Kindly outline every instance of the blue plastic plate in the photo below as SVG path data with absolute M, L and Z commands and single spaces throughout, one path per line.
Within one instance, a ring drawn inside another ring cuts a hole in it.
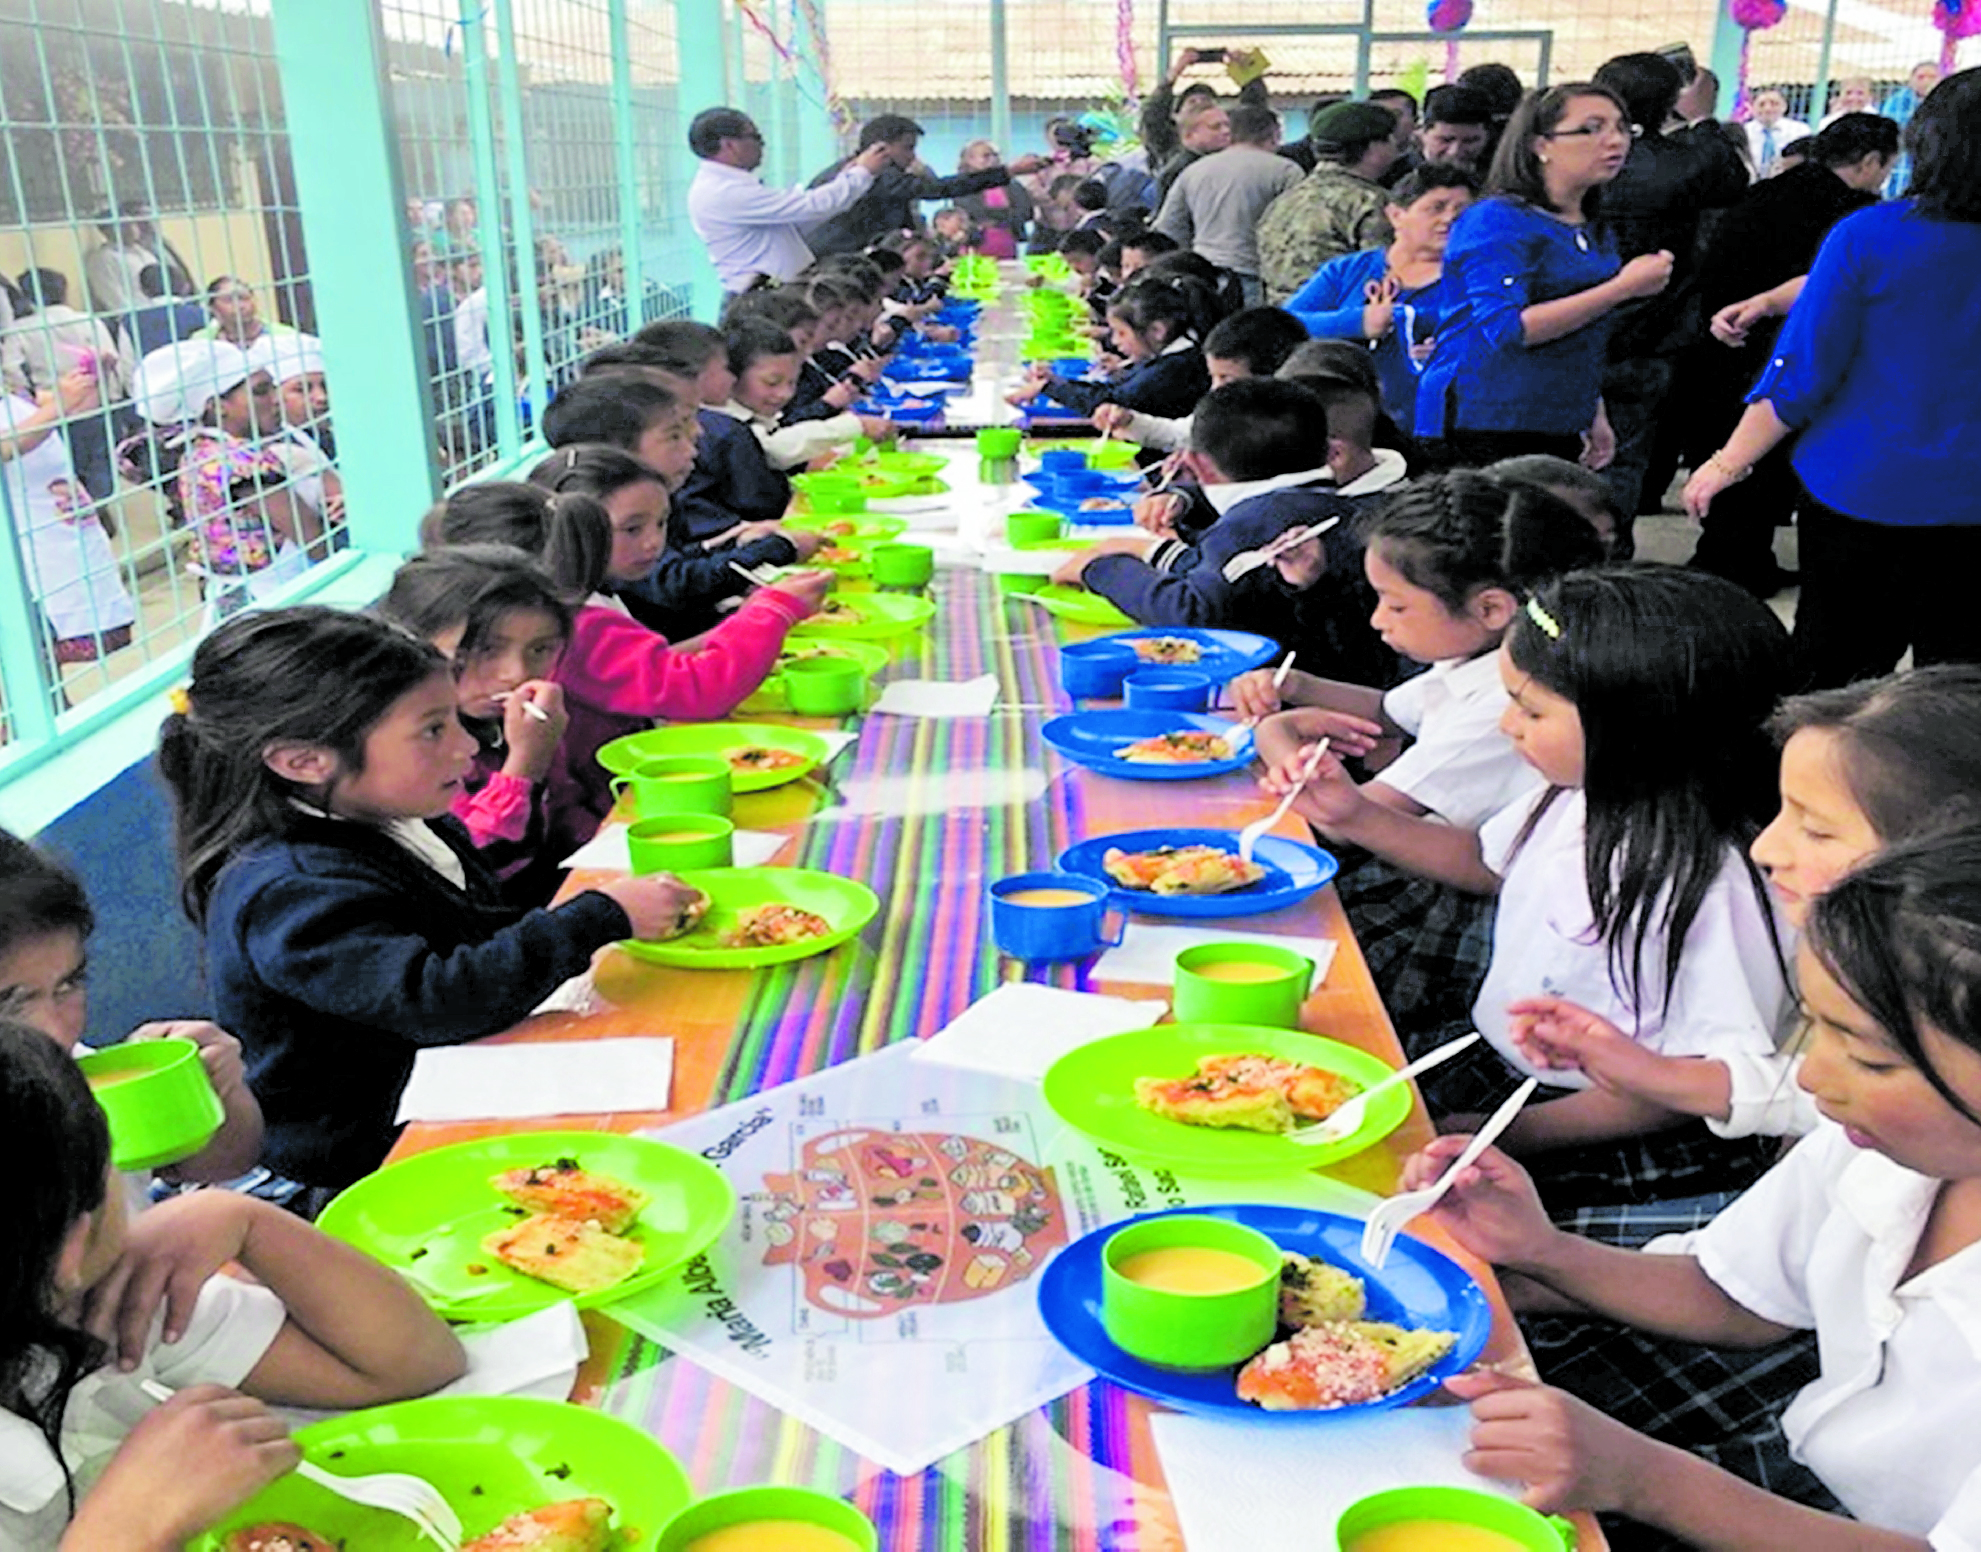
M 1055 490 L 1046 490 L 1038 494 L 1032 502 L 1034 508 L 1060 514 L 1073 523 L 1083 525 L 1131 525 L 1134 520 L 1132 493 L 1119 495 L 1110 492 L 1062 493 Z M 1089 500 L 1111 502 L 1112 506 L 1090 509 L 1082 505 Z
M 1108 883 L 1115 902 L 1138 914 L 1201 919 L 1218 919 L 1254 915 L 1281 909 L 1306 899 L 1331 880 L 1339 868 L 1335 858 L 1317 848 L 1273 835 L 1261 838 L 1252 858 L 1265 869 L 1265 878 L 1246 888 L 1222 894 L 1163 896 L 1150 891 L 1123 889 L 1108 876 L 1101 858 L 1112 847 L 1131 853 L 1165 847 L 1214 846 L 1235 854 L 1240 846 L 1238 832 L 1213 829 L 1173 828 L 1091 837 L 1064 850 L 1056 863 L 1061 871 L 1081 874 Z
M 1268 1412 L 1236 1397 L 1236 1368 L 1188 1373 L 1147 1365 L 1127 1355 L 1108 1340 L 1100 1320 L 1102 1248 L 1126 1224 L 1118 1223 L 1093 1231 L 1060 1251 L 1039 1281 L 1038 1302 L 1047 1329 L 1068 1352 L 1112 1383 L 1187 1411 L 1210 1415 L 1237 1415 L 1281 1423 L 1321 1422 L 1405 1406 L 1438 1389 L 1444 1379 L 1467 1368 L 1483 1351 L 1491 1329 L 1491 1308 L 1475 1280 L 1449 1257 L 1406 1235 L 1398 1236 L 1382 1271 L 1372 1271 L 1359 1256 L 1362 1221 L 1318 1210 L 1260 1205 L 1209 1205 L 1178 1211 L 1229 1219 L 1264 1233 L 1284 1249 L 1325 1261 L 1364 1279 L 1368 1318 L 1413 1328 L 1451 1331 L 1458 1337 L 1453 1348 L 1421 1375 L 1383 1398 L 1321 1412 Z
M 1207 674 L 1221 681 L 1227 681 L 1251 670 L 1269 665 L 1282 655 L 1279 644 L 1261 635 L 1233 630 L 1181 627 L 1146 627 L 1117 633 L 1103 639 L 1127 641 L 1155 638 L 1178 638 L 1193 641 L 1202 649 L 1202 658 L 1196 663 L 1175 665 Z
M 1129 780 L 1177 781 L 1227 774 L 1247 767 L 1253 755 L 1253 732 L 1218 717 L 1176 711 L 1111 709 L 1083 712 L 1054 718 L 1045 724 L 1041 734 L 1048 745 L 1073 762 L 1096 772 Z M 1233 745 L 1234 755 L 1226 760 L 1174 765 L 1126 761 L 1115 753 L 1125 745 L 1175 731 L 1204 731 L 1224 737 Z
M 1101 494 L 1124 495 L 1134 491 L 1141 483 L 1140 472 L 1076 471 L 1071 478 L 1055 472 L 1044 470 L 1022 475 L 1020 481 L 1038 492 L 1049 495 L 1061 493 L 1069 486 L 1082 487 L 1080 494 Z

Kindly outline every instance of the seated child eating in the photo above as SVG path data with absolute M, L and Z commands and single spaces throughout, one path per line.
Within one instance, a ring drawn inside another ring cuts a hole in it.
M 10 1219 L 5 1319 L 0 1322 L 0 1439 L 8 1490 L 0 1498 L 0 1546 L 27 1552 L 177 1552 L 296 1464 L 300 1455 L 270 1404 L 347 1410 L 423 1395 L 459 1378 L 466 1364 L 460 1343 L 400 1277 L 276 1207 L 232 1192 L 199 1192 L 164 1203 L 128 1221 L 103 1113 L 74 1062 L 39 1030 L 0 1020 L 0 1165 L 20 1188 Z
M 66 1053 L 79 1055 L 87 1026 L 88 946 L 96 916 L 77 876 L 24 840 L 0 830 L 0 1018 L 40 1029 Z M 181 1038 L 197 1044 L 204 1069 L 223 1105 L 224 1121 L 210 1142 L 194 1156 L 157 1171 L 167 1182 L 200 1184 L 236 1181 L 258 1163 L 263 1131 L 261 1112 L 246 1083 L 239 1042 L 216 1025 L 202 1020 L 173 1019 L 142 1024 L 125 1039 Z M 133 1206 L 149 1200 L 151 1173 L 130 1177 Z
M 1493 1148 L 1462 1174 L 1432 1216 L 1457 1242 L 1573 1312 L 1527 1323 L 1542 1383 L 1481 1370 L 1445 1382 L 1474 1414 L 1468 1469 L 1525 1487 L 1524 1501 L 1544 1512 L 1584 1509 L 1603 1513 L 1611 1546 L 1924 1552 L 1981 1545 L 1981 1436 L 1969 1424 L 1981 1404 L 1981 1362 L 1968 1335 L 1981 1287 L 1981 986 L 1974 946 L 1981 941 L 1981 834 L 1972 829 L 1891 849 L 1848 874 L 1812 906 L 1795 970 L 1811 1031 L 1798 1081 L 1822 1117 L 1813 1132 L 1709 1226 L 1632 1251 L 1590 1243 L 1551 1224 L 1524 1170 Z M 1403 1187 L 1422 1187 L 1446 1170 L 1467 1139 L 1449 1135 L 1409 1161 Z
M 1307 339 L 1306 331 L 1290 314 L 1276 307 L 1245 308 L 1219 321 L 1204 338 L 1204 354 L 1211 390 L 1248 378 L 1272 377 L 1290 353 Z M 1173 419 L 1144 414 L 1115 403 L 1101 403 L 1090 417 L 1097 428 L 1145 447 L 1168 452 L 1189 445 L 1190 416 Z
M 1171 418 L 1189 415 L 1211 386 L 1202 342 L 1217 320 L 1217 301 L 1208 287 L 1188 276 L 1149 277 L 1126 286 L 1109 304 L 1108 324 L 1111 341 L 1128 365 L 1120 375 L 1108 381 L 1076 381 L 1060 375 L 1046 362 L 1035 362 L 1026 378 L 1006 398 L 1013 405 L 1028 406 L 1046 396 L 1076 416 L 1089 416 L 1105 402 L 1150 415 Z
M 667 875 L 617 879 L 548 911 L 512 909 L 450 809 L 478 749 L 460 721 L 452 668 L 434 647 L 381 620 L 309 606 L 239 616 L 199 643 L 182 704 L 161 726 L 158 764 L 174 802 L 183 904 L 204 937 L 206 972 L 217 1018 L 245 1047 L 249 1084 L 264 1113 L 264 1162 L 316 1191 L 311 1207 L 381 1163 L 398 1135 L 397 1105 L 419 1047 L 458 1044 L 504 1030 L 587 967 L 598 948 L 630 936 L 665 937 L 691 921 L 701 898 Z
M 1361 576 L 1362 537 L 1325 461 L 1330 444 L 1326 407 L 1303 387 L 1267 379 L 1235 382 L 1208 395 L 1197 409 L 1185 462 L 1220 515 L 1194 545 L 1180 540 L 1108 540 L 1069 559 L 1053 580 L 1083 585 L 1144 624 L 1225 627 L 1258 632 L 1347 677 L 1389 681 L 1394 659 L 1369 626 Z M 1297 585 L 1274 566 L 1272 552 L 1292 534 L 1324 524 L 1333 525 L 1313 541 L 1315 562 Z

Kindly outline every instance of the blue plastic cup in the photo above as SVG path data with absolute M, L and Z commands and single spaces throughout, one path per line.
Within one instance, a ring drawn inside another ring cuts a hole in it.
M 1128 922 L 1126 912 L 1110 904 L 1110 889 L 1104 882 L 1081 875 L 1044 871 L 1011 876 L 989 886 L 993 938 L 1000 951 L 1025 962 L 1054 962 L 1084 958 L 1120 944 Z
M 1202 712 L 1208 709 L 1217 683 L 1211 676 L 1198 672 L 1174 668 L 1145 668 L 1128 674 L 1124 682 L 1126 705 L 1132 709 L 1154 710 L 1159 709 Z
M 1071 472 L 1083 472 L 1089 468 L 1088 453 L 1077 449 L 1050 449 L 1040 454 L 1041 471 L 1050 474 L 1061 474 Z
M 1100 640 L 1065 644 L 1061 647 L 1059 660 L 1061 683 L 1066 694 L 1073 699 L 1121 698 L 1125 679 L 1139 668 L 1140 660 L 1131 646 L 1118 641 Z

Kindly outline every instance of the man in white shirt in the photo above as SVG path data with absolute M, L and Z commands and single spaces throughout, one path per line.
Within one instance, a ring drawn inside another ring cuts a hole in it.
M 1752 116 L 1745 128 L 1750 156 L 1757 180 L 1770 177 L 1777 171 L 1780 152 L 1792 142 L 1810 135 L 1811 131 L 1807 124 L 1787 118 L 1787 98 L 1778 90 L 1765 88 L 1754 93 L 1750 102 Z
M 736 294 L 748 289 L 759 275 L 781 282 L 793 279 L 814 257 L 803 234 L 854 204 L 870 187 L 890 152 L 886 145 L 871 145 L 849 161 L 835 178 L 815 189 L 773 190 L 754 175 L 764 156 L 763 135 L 749 116 L 733 108 L 713 108 L 696 115 L 689 128 L 689 146 L 701 163 L 687 196 L 691 224 L 707 247 L 725 294 Z

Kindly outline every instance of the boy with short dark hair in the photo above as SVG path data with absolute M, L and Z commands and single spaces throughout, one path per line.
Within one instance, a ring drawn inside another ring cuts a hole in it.
M 1144 624 L 1244 628 L 1296 647 L 1299 624 L 1294 593 L 1270 563 L 1270 548 L 1287 534 L 1335 519 L 1338 525 L 1328 539 L 1328 566 L 1360 565 L 1360 540 L 1342 533 L 1354 509 L 1337 495 L 1331 470 L 1314 455 L 1328 444 L 1327 410 L 1315 394 L 1295 384 L 1262 379 L 1235 382 L 1206 396 L 1197 408 L 1185 461 L 1220 516 L 1193 544 L 1182 539 L 1109 540 L 1069 561 L 1053 580 L 1087 587 Z M 1352 558 L 1338 558 L 1338 550 L 1353 550 Z

